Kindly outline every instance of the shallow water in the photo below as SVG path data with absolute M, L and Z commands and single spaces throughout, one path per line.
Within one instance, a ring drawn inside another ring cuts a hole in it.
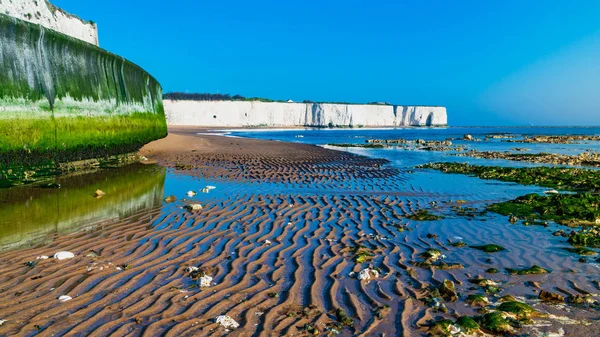
M 580 289 L 593 294 L 598 293 L 598 262 L 579 264 L 579 257 L 562 249 L 569 246 L 565 238 L 551 236 L 559 227 L 552 224 L 548 227 L 513 225 L 504 217 L 493 214 L 471 218 L 457 215 L 452 209 L 457 200 L 465 200 L 465 206 L 483 209 L 487 204 L 511 199 L 527 193 L 542 192 L 542 188 L 414 169 L 415 165 L 436 161 L 460 161 L 519 166 L 506 161 L 489 161 L 449 156 L 442 152 L 411 151 L 396 149 L 346 149 L 351 152 L 389 160 L 400 171 L 395 177 L 309 184 L 243 182 L 193 177 L 154 166 L 137 165 L 59 180 L 63 188 L 50 190 L 30 188 L 0 190 L 0 250 L 5 251 L 51 243 L 58 248 L 65 247 L 66 233 L 96 233 L 98 244 L 123 228 L 125 240 L 105 240 L 112 251 L 127 252 L 122 260 L 133 265 L 128 277 L 116 284 L 128 290 L 114 299 L 102 292 L 113 276 L 89 276 L 93 285 L 73 286 L 70 293 L 86 301 L 71 310 L 83 317 L 95 317 L 80 327 L 56 328 L 56 334 L 112 331 L 116 335 L 123 331 L 108 313 L 87 312 L 87 306 L 97 301 L 110 305 L 118 303 L 136 315 L 148 317 L 154 326 L 149 333 L 176 333 L 181 327 L 160 313 L 163 307 L 152 308 L 136 303 L 141 296 L 157 303 L 179 303 L 184 295 L 159 295 L 170 298 L 165 302 L 151 297 L 148 292 L 187 282 L 179 266 L 190 262 L 217 266 L 215 293 L 192 290 L 184 293 L 203 303 L 202 307 L 189 303 L 163 306 L 166 312 L 183 320 L 191 313 L 209 318 L 232 311 L 246 328 L 267 329 L 270 324 L 288 325 L 277 318 L 281 305 L 290 301 L 302 306 L 313 304 L 327 311 L 340 307 L 356 317 L 356 331 L 385 332 L 391 336 L 415 330 L 416 322 L 435 315 L 421 305 L 411 304 L 407 300 L 430 284 L 447 279 L 454 280 L 464 294 L 481 292 L 470 288 L 468 277 L 484 275 L 502 283 L 503 292 L 537 303 L 534 289 L 524 285 L 525 281 L 538 281 L 549 290 L 560 288 L 575 293 Z M 369 138 L 441 140 L 471 134 L 477 138 L 492 133 L 545 134 L 598 134 L 600 128 L 445 128 L 441 129 L 358 130 L 304 130 L 232 132 L 236 136 L 316 144 L 362 142 Z M 380 281 L 364 284 L 347 275 L 362 268 L 343 255 L 343 247 L 358 242 L 381 251 L 372 263 L 387 274 Z M 491 142 L 464 143 L 481 151 L 526 147 L 536 151 L 574 153 L 600 149 L 599 144 L 550 145 Z M 466 268 L 457 270 L 433 270 L 416 268 L 414 276 L 405 272 L 426 248 L 442 249 L 447 263 L 461 263 Z M 512 277 L 503 272 L 491 276 L 484 273 L 487 268 L 520 268 L 538 265 L 553 272 L 546 275 Z M 446 243 L 460 240 L 472 245 L 494 243 L 503 245 L 508 252 L 489 254 L 468 248 L 451 248 Z M 408 221 L 405 216 L 424 207 L 446 217 L 436 221 Z M 189 200 L 201 202 L 207 208 L 199 215 L 188 215 L 180 209 Z M 391 317 L 379 324 L 370 308 L 391 304 Z M 461 302 L 447 305 L 456 313 L 472 315 L 473 311 Z M 570 312 L 573 317 L 598 319 L 597 311 Z M 217 186 L 215 190 L 188 198 L 188 190 L 198 191 L 208 185 Z M 281 300 L 264 299 L 268 291 L 282 292 Z M 173 194 L 179 201 L 167 205 L 162 199 Z M 87 250 L 97 244 L 87 237 L 82 244 Z M 91 196 L 97 188 L 107 194 L 98 200 Z M 411 230 L 399 233 L 393 225 L 404 224 Z M 254 317 L 258 306 L 264 306 L 265 317 Z M 98 289 L 102 290 L 87 300 L 84 295 Z M 275 242 L 274 246 L 264 246 L 264 239 Z M 195 329 L 208 328 L 209 324 L 201 323 Z M 437 239 L 428 239 L 428 233 L 437 235 Z M 130 319 L 119 324 L 133 324 Z M 544 308 L 550 313 L 557 308 Z M 353 335 L 348 330 L 341 335 Z

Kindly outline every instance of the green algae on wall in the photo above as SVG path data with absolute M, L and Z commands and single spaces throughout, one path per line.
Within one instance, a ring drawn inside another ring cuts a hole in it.
M 136 151 L 146 143 L 166 136 L 167 130 L 162 101 L 162 88 L 154 78 L 135 64 L 95 46 L 34 24 L 0 14 L 0 181 L 3 177 L 3 170 L 35 166 L 54 165 L 58 163 L 94 158 L 99 158 Z

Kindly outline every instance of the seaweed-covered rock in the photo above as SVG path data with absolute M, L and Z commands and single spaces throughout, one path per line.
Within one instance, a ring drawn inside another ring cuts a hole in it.
M 461 328 L 461 330 L 468 334 L 472 334 L 478 331 L 480 328 L 479 324 L 472 318 L 467 316 L 462 316 L 457 319 L 456 324 L 457 325 Z
M 479 325 L 482 330 L 493 333 L 510 333 L 512 330 L 512 328 L 508 321 L 506 320 L 500 312 L 492 312 L 484 315 L 475 317 L 475 320 Z
M 506 250 L 505 248 L 499 245 L 493 244 L 485 244 L 487 245 L 475 246 L 470 246 L 470 248 L 472 248 L 483 251 L 487 253 L 499 252 L 502 251 Z
M 518 319 L 529 319 L 538 312 L 535 309 L 529 305 L 521 302 L 515 301 L 505 302 L 500 304 L 497 308 L 498 312 L 499 311 L 515 314 Z
M 545 274 L 549 273 L 549 271 L 540 267 L 541 266 L 534 265 L 533 267 L 521 269 L 507 268 L 505 269 L 512 275 L 524 275 L 541 274 Z
M 428 211 L 429 210 L 421 209 L 423 210 L 419 210 L 414 213 L 407 216 L 405 217 L 410 220 L 421 221 L 433 221 L 443 219 L 443 217 L 441 216 L 436 215 Z
M 466 303 L 467 303 L 473 306 L 484 307 L 488 305 L 489 301 L 487 297 L 482 295 L 476 294 L 470 294 L 466 299 Z

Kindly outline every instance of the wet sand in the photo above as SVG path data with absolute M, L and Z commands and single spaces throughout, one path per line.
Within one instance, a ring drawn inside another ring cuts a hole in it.
M 54 237 L 52 241 L 28 248 L 0 253 L 0 319 L 7 321 L 0 327 L 0 335 L 143 336 L 308 336 L 307 326 L 316 328 L 325 337 L 336 320 L 335 310 L 342 309 L 354 320 L 353 328 L 339 329 L 341 336 L 426 336 L 425 324 L 435 317 L 473 314 L 477 310 L 460 301 L 447 304 L 449 312 L 443 315 L 423 303 L 429 288 L 447 279 L 455 282 L 462 295 L 479 292 L 467 280 L 480 274 L 501 282 L 504 292 L 522 298 L 534 296 L 538 290 L 525 284 L 533 281 L 544 289 L 556 292 L 557 287 L 571 294 L 596 293 L 600 290 L 592 266 L 581 267 L 581 275 L 567 271 L 577 265 L 557 256 L 532 256 L 526 245 L 501 241 L 511 252 L 503 255 L 493 255 L 450 246 L 447 240 L 456 230 L 452 219 L 442 220 L 440 225 L 407 220 L 406 216 L 424 208 L 435 198 L 408 186 L 388 193 L 366 192 L 377 186 L 401 186 L 403 173 L 380 160 L 305 145 L 194 134 L 192 129 L 171 130 L 171 136 L 142 148 L 141 154 L 181 175 L 247 183 L 246 193 L 206 203 L 200 212 L 191 213 L 183 209 L 184 201 L 159 206 L 121 218 L 91 224 L 78 232 Z M 598 311 L 559 308 L 537 303 L 536 308 L 571 320 L 559 326 L 551 317 L 526 332 L 563 330 L 566 336 L 592 336 L 598 327 Z M 465 238 L 476 237 L 494 242 L 503 237 L 519 238 L 532 246 L 548 244 L 545 239 L 525 236 L 519 227 L 474 221 L 479 224 L 460 232 Z M 530 276 L 486 275 L 483 271 L 491 266 L 491 258 L 497 267 L 538 264 L 554 267 L 551 274 Z M 414 262 L 422 260 L 418 255 L 431 248 L 440 249 L 450 262 L 461 262 L 466 268 L 447 270 L 415 267 Z M 255 183 L 270 183 L 296 187 L 325 185 L 325 193 L 256 194 L 251 191 Z M 214 278 L 210 287 L 198 288 L 185 268 L 192 266 L 200 267 Z M 381 276 L 368 282 L 358 280 L 355 275 L 366 267 L 378 267 Z M 229 315 L 241 325 L 236 330 L 227 330 L 214 322 L 218 315 Z M 35 260 L 41 255 L 51 256 L 58 251 L 71 251 L 77 256 L 69 260 Z M 373 253 L 372 261 L 357 263 L 353 247 L 361 246 Z M 57 300 L 62 294 L 74 298 L 64 303 Z

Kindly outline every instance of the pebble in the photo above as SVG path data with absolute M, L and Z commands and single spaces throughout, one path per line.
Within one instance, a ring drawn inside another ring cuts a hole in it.
M 73 258 L 76 256 L 72 253 L 67 251 L 59 251 L 61 252 L 57 252 L 54 256 L 55 259 L 60 260 L 64 260 Z
M 71 297 L 67 295 L 63 295 L 59 297 L 58 300 L 62 302 L 66 302 L 72 300 L 72 297 Z
M 239 327 L 239 323 L 238 323 L 230 317 L 225 315 L 221 315 L 216 318 L 216 322 L 222 326 L 226 328 L 235 328 Z

